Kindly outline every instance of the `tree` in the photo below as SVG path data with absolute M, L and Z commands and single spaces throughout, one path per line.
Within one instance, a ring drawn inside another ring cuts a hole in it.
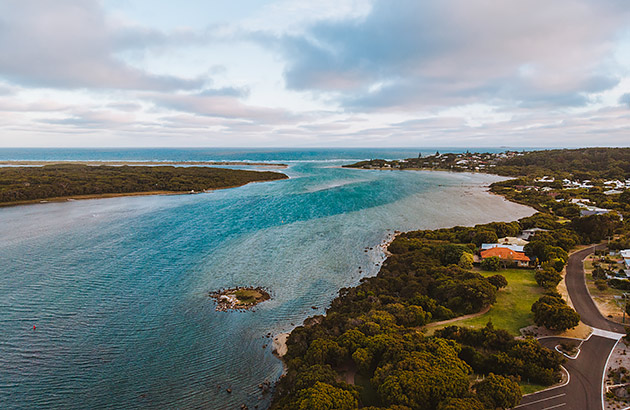
M 499 408 L 503 409 L 516 407 L 522 398 L 522 393 L 518 384 L 512 380 L 502 376 L 490 373 L 485 379 L 474 386 L 477 396 L 487 409 L 494 409 Z
M 458 265 L 463 269 L 472 269 L 473 267 L 474 258 L 472 254 L 467 252 L 463 252 L 461 255 Z
M 562 275 L 554 269 L 547 269 L 543 270 L 540 270 L 535 273 L 535 279 L 539 286 L 546 288 L 555 288 L 562 279 Z
M 317 382 L 314 386 L 299 392 L 297 409 L 302 410 L 352 410 L 358 408 L 358 399 L 349 391 L 338 388 L 322 382 Z
M 314 386 L 318 382 L 326 383 L 331 385 L 335 383 L 337 374 L 335 372 L 329 365 L 315 365 L 309 367 L 298 373 L 294 383 L 295 389 L 298 390 L 306 389 Z
M 592 215 L 573 219 L 571 225 L 576 232 L 580 234 L 584 243 L 593 243 L 598 242 L 612 235 L 620 225 L 619 216 L 615 213 L 608 213 L 603 215 Z
M 344 359 L 346 354 L 346 350 L 339 346 L 339 344 L 334 341 L 322 338 L 318 338 L 312 342 L 307 351 L 304 359 L 310 364 L 336 364 L 341 363 Z
M 378 368 L 372 380 L 383 403 L 387 405 L 404 405 L 417 410 L 428 410 L 435 409 L 439 403 L 448 398 L 462 397 L 468 390 L 468 374 L 471 368 L 458 358 L 455 343 L 442 339 L 434 339 L 425 343 L 427 351 L 411 352 L 402 360 L 396 363 L 389 362 Z
M 488 281 L 494 286 L 498 289 L 505 288 L 508 284 L 508 282 L 506 278 L 502 275 L 497 274 L 487 278 Z
M 437 410 L 484 410 L 484 405 L 476 398 L 473 397 L 469 398 L 454 398 L 448 399 L 440 403 Z
M 555 330 L 565 330 L 577 326 L 580 320 L 580 316 L 575 310 L 568 306 L 564 300 L 560 297 L 552 295 L 545 295 L 533 304 L 531 309 L 534 314 L 534 320 L 537 325 L 546 327 Z
M 495 231 L 488 229 L 479 229 L 474 234 L 472 242 L 479 248 L 483 243 L 495 243 L 498 241 L 498 237 Z
M 492 256 L 482 260 L 481 265 L 480 265 L 483 270 L 490 271 L 499 271 L 501 268 L 501 259 L 497 256 Z

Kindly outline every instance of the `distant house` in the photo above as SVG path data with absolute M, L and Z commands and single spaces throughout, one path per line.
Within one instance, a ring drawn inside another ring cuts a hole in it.
M 538 232 L 544 232 L 548 231 L 547 229 L 537 228 L 533 228 L 529 229 L 523 230 L 521 234 L 521 238 L 528 241 Z
M 628 249 L 620 251 L 620 255 L 623 257 L 626 268 L 626 269 L 630 269 L 630 249 Z
M 582 216 L 599 215 L 603 215 L 608 213 L 612 211 L 611 210 L 592 206 L 582 206 L 582 208 L 580 211 L 580 215 Z
M 495 247 L 481 251 L 481 260 L 495 256 L 499 257 L 503 263 L 511 265 L 515 264 L 516 266 L 521 267 L 525 267 L 529 266 L 530 262 L 530 258 L 526 256 L 524 252 L 514 251 L 510 247 L 498 246 L 500 247 Z
M 509 249 L 515 252 L 519 252 L 523 253 L 524 251 L 524 246 L 522 245 L 517 245 L 502 243 L 485 243 L 481 245 L 481 250 L 487 250 L 500 247 L 503 248 Z
M 555 180 L 555 178 L 547 176 L 544 176 L 544 177 L 536 179 L 537 182 L 546 183 L 553 183 Z

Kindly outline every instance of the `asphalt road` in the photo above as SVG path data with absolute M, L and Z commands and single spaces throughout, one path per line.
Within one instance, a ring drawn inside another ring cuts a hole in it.
M 583 322 L 592 327 L 609 331 L 625 334 L 625 330 L 623 325 L 611 321 L 601 315 L 589 294 L 584 280 L 583 261 L 594 249 L 602 249 L 605 245 L 596 245 L 572 254 L 569 259 L 566 270 L 566 275 L 565 279 L 568 292 L 575 309 L 580 315 Z
M 583 266 L 583 259 L 595 249 L 603 248 L 603 245 L 596 245 L 575 253 L 569 258 L 565 280 L 570 297 L 575 309 L 581 316 L 582 321 L 595 329 L 595 332 L 601 335 L 594 334 L 580 346 L 580 351 L 576 359 L 568 359 L 565 367 L 570 376 L 568 384 L 523 397 L 522 402 L 514 409 L 523 410 L 602 410 L 602 380 L 609 354 L 617 342 L 614 335 L 607 333 L 612 332 L 625 334 L 624 326 L 611 321 L 601 315 L 591 298 L 585 285 Z M 544 346 L 553 349 L 563 341 L 576 340 L 556 337 L 538 339 Z M 608 332 L 600 332 L 596 329 L 604 330 Z
M 610 350 L 614 347 L 616 340 L 598 336 L 592 336 L 580 346 L 580 352 L 576 360 L 568 359 L 564 366 L 570 374 L 569 384 L 523 397 L 521 404 L 514 409 L 521 410 L 549 410 L 553 409 L 566 410 L 589 410 L 601 409 L 601 385 L 603 373 Z M 540 339 L 541 344 L 551 349 L 569 339 L 554 337 L 552 338 Z

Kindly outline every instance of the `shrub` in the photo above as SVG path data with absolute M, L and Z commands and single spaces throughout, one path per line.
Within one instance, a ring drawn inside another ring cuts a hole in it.
M 497 256 L 494 256 L 483 259 L 480 266 L 483 270 L 490 271 L 499 271 L 501 268 L 501 261 L 499 257 Z

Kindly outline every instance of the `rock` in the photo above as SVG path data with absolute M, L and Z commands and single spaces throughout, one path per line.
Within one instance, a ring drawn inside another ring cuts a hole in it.
M 228 393 L 232 393 L 232 389 L 231 388 L 227 388 L 226 391 Z

